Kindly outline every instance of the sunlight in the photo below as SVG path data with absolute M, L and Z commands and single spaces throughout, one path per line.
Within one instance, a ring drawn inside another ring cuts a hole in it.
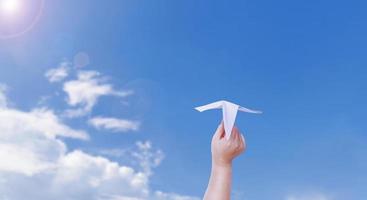
M 0 7 L 1 11 L 5 14 L 10 14 L 12 15 L 18 12 L 20 8 L 20 0 L 1 0 L 0 3 Z
M 44 6 L 45 0 L 34 0 L 30 1 L 24 0 L 0 0 L 0 39 L 7 39 L 17 37 L 26 33 L 32 29 L 41 17 Z

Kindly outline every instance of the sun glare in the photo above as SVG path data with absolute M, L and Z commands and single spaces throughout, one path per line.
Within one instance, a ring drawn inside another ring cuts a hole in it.
M 21 0 L 0 0 L 0 7 L 1 11 L 5 14 L 14 14 L 19 11 L 20 6 L 20 2 L 19 1 Z
M 0 0 L 0 40 L 5 39 L 17 37 L 21 35 L 26 33 L 32 29 L 41 17 L 45 2 L 45 0 Z

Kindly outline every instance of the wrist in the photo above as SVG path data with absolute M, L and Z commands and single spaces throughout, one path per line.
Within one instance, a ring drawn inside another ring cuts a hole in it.
M 212 162 L 212 166 L 213 168 L 224 169 L 231 169 L 232 167 L 232 161 L 219 161 L 213 160 Z
M 212 168 L 211 173 L 213 177 L 226 177 L 231 176 L 232 172 L 232 163 L 217 163 L 213 162 L 212 164 Z

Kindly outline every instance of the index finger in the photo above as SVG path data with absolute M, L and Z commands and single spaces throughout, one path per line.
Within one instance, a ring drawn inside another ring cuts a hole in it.
M 223 122 L 223 120 L 219 125 L 214 135 L 214 138 L 219 139 L 223 138 L 225 135 L 224 127 Z

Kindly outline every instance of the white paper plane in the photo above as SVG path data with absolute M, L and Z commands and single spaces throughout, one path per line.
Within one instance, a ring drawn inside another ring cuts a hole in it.
M 225 135 L 226 139 L 229 139 L 234 125 L 237 113 L 239 111 L 250 113 L 261 114 L 262 112 L 260 111 L 252 110 L 238 105 L 227 101 L 222 100 L 220 101 L 219 101 L 202 106 L 201 106 L 194 108 L 200 112 L 201 112 L 212 109 L 222 109 L 224 127 L 225 131 Z

